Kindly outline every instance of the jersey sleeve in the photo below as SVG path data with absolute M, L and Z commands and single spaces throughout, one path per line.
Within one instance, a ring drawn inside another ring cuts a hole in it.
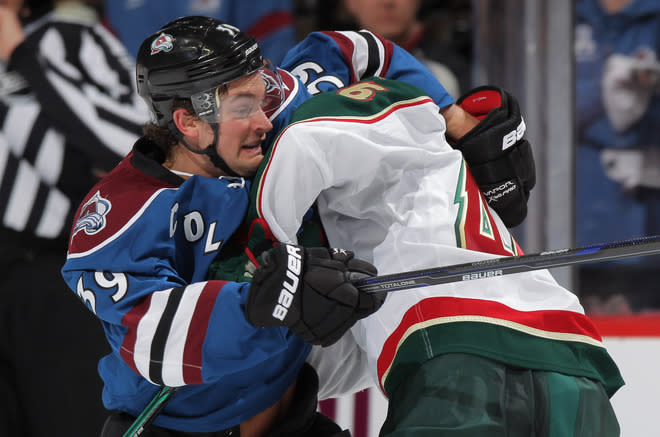
M 366 30 L 358 31 L 328 31 L 311 33 L 287 53 L 281 66 L 300 78 L 311 94 L 328 91 L 335 91 L 340 88 L 372 76 L 403 81 L 423 89 L 436 103 L 441 108 L 454 103 L 454 100 L 431 72 L 412 55 L 394 43 Z
M 214 253 L 233 232 L 243 218 L 227 213 L 245 208 L 247 193 L 242 194 L 214 179 L 194 177 L 177 189 L 161 189 L 127 208 L 128 198 L 140 196 L 137 191 L 117 196 L 105 195 L 102 186 L 79 209 L 62 275 L 68 285 L 102 322 L 113 353 L 138 374 L 154 384 L 176 386 L 217 382 L 270 364 L 274 373 L 284 359 L 294 362 L 305 357 L 309 347 L 287 330 L 279 327 L 257 329 L 247 322 L 243 310 L 249 286 L 245 283 L 203 279 Z M 263 370 L 264 378 L 277 377 Z
M 42 160 L 34 164 L 24 157 L 18 154 L 9 144 L 4 135 L 0 134 L 0 176 L 6 201 L 0 207 L 2 214 L 2 226 L 18 232 L 24 232 L 42 238 L 50 239 L 62 236 L 66 233 L 68 224 L 72 218 L 75 207 L 67 195 L 54 185 L 58 176 L 56 172 L 43 171 L 51 168 L 52 161 Z M 62 145 L 58 134 L 52 131 L 47 133 L 51 149 L 61 150 Z
M 322 153 L 317 153 L 317 144 L 311 145 L 307 136 L 285 135 L 284 140 L 281 134 L 268 152 L 268 165 L 263 166 L 252 188 L 252 198 L 247 220 L 261 219 L 270 234 L 278 241 L 296 244 L 298 231 L 301 227 L 304 216 L 321 192 L 332 179 L 330 172 L 330 163 L 324 159 L 326 155 Z M 296 174 L 296 177 L 284 177 L 288 174 Z M 283 202 L 277 199 L 289 199 Z M 284 134 L 289 130 L 285 129 Z
M 92 309 L 103 322 L 109 342 L 127 365 L 144 378 L 157 385 L 180 386 L 190 384 L 211 383 L 262 364 L 267 357 L 279 354 L 286 350 L 288 332 L 282 329 L 256 329 L 244 318 L 243 309 L 248 284 L 222 281 L 204 281 L 183 285 L 173 276 L 163 279 L 126 272 L 104 272 L 96 270 L 81 270 L 68 262 L 64 274 L 70 284 L 74 280 L 77 294 L 89 303 L 89 296 L 94 295 L 96 300 Z
M 251 223 L 252 228 L 260 227 L 266 229 L 264 234 L 271 235 L 270 239 L 289 243 L 304 244 L 300 239 L 300 231 L 306 216 L 321 192 L 326 189 L 330 189 L 334 183 L 340 184 L 343 176 L 335 174 L 330 170 L 338 164 L 330 157 L 340 158 L 342 151 L 334 149 L 325 153 L 315 153 L 319 145 L 314 142 L 314 135 L 299 135 L 297 130 L 282 138 L 282 144 L 276 144 L 272 149 L 271 160 L 259 179 L 260 184 L 253 187 L 253 203 L 248 213 L 248 220 L 257 216 Z M 368 372 L 366 353 L 358 344 L 350 331 L 330 347 L 313 347 L 307 360 L 315 369 L 319 378 L 319 399 L 324 399 L 345 396 L 375 385 Z M 297 177 L 282 177 L 293 172 Z M 285 203 L 280 199 L 288 199 Z

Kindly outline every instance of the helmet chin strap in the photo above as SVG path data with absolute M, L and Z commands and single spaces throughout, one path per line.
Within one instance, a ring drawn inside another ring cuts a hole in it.
M 175 134 L 181 143 L 190 151 L 197 154 L 210 156 L 209 157 L 214 166 L 224 172 L 226 175 L 234 177 L 240 177 L 241 176 L 231 169 L 224 159 L 217 154 L 216 145 L 219 134 L 219 125 L 215 123 L 210 123 L 214 135 L 213 142 L 204 149 L 200 150 L 194 148 L 187 143 L 183 137 L 183 135 L 176 127 L 172 121 L 170 128 Z

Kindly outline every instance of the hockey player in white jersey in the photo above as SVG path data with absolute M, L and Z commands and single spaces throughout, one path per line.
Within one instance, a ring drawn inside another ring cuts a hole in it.
M 328 349 L 315 348 L 309 358 L 321 377 L 321 398 L 347 394 L 374 382 L 390 400 L 381 436 L 561 436 L 617 436 L 620 430 L 608 398 L 624 383 L 593 324 L 587 318 L 575 294 L 559 286 L 546 270 L 391 292 L 379 311 L 358 322 L 349 334 Z M 331 93 L 319 94 L 298 108 L 290 125 L 280 133 L 255 178 L 247 221 L 249 259 L 263 267 L 285 256 L 285 248 L 276 245 L 262 261 L 258 257 L 268 238 L 293 245 L 313 240 L 317 228 L 323 231 L 316 238 L 334 247 L 345 247 L 377 266 L 381 275 L 520 254 L 520 248 L 497 214 L 488 205 L 461 153 L 450 146 L 445 138 L 445 121 L 432 100 L 417 88 L 401 82 L 371 78 Z M 508 149 L 523 140 L 524 126 L 509 132 L 496 129 L 492 122 L 516 105 L 505 91 L 487 87 L 474 90 L 458 103 L 477 114 L 490 105 L 491 110 L 463 142 L 485 145 L 492 142 Z M 261 295 L 263 311 L 251 320 L 262 327 L 277 323 L 283 313 L 275 302 L 277 290 Z

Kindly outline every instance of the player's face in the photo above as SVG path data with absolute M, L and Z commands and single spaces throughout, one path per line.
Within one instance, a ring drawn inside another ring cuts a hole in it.
M 262 109 L 263 102 L 266 97 L 266 83 L 259 72 L 231 82 L 221 100 L 219 119 L 220 119 L 218 141 L 216 145 L 218 153 L 225 161 L 231 169 L 241 176 L 249 177 L 254 175 L 263 158 L 261 145 L 267 133 L 274 127 Z

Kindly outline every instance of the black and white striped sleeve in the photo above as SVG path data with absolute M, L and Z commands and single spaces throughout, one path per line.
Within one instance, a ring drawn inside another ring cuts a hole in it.
M 147 109 L 135 90 L 134 66 L 120 42 L 102 26 L 68 21 L 51 20 L 39 25 L 12 53 L 7 71 L 0 82 L 0 227 L 44 238 L 57 238 L 67 234 L 73 211 L 97 179 L 97 174 L 109 171 L 129 152 L 149 117 Z
M 61 136 L 51 131 L 45 135 L 49 137 L 43 141 L 48 144 L 44 149 L 49 149 L 50 153 L 43 154 L 35 166 L 26 159 L 16 154 L 4 136 L 0 134 L 0 224 L 4 227 L 17 232 L 24 232 L 37 237 L 51 239 L 65 234 L 75 206 L 67 196 L 53 184 L 53 178 L 57 179 L 61 161 L 54 158 L 62 152 L 63 144 Z
M 135 90 L 134 67 L 121 43 L 100 24 L 93 26 L 63 21 L 51 21 L 34 32 L 11 54 L 10 69 L 17 72 L 26 79 L 28 86 L 41 106 L 43 115 L 48 123 L 65 137 L 67 142 L 91 159 L 96 167 L 108 169 L 108 162 L 116 163 L 116 158 L 124 156 L 128 152 L 143 126 L 149 119 L 147 108 Z

